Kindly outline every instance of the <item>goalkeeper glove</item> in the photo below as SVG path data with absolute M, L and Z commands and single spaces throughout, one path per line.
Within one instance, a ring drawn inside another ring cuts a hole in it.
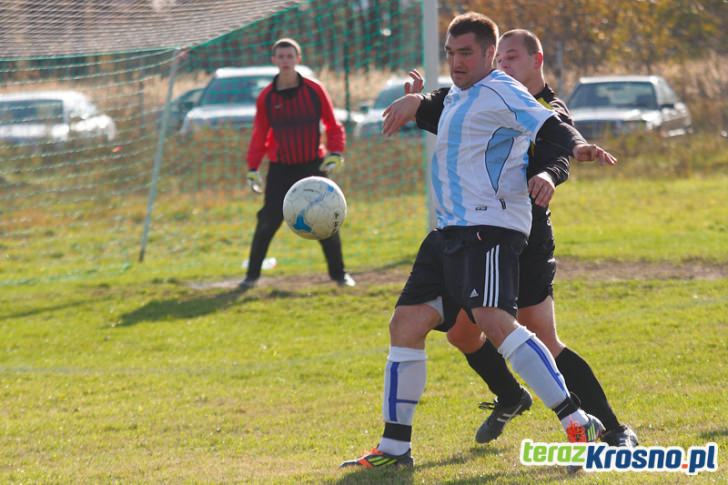
M 344 164 L 344 159 L 342 155 L 338 153 L 333 152 L 325 156 L 322 162 L 319 167 L 319 170 L 327 174 L 332 173 L 335 171 L 340 169 Z
M 249 187 L 253 192 L 258 194 L 262 193 L 263 184 L 259 174 L 257 170 L 249 170 L 247 174 L 247 182 Z

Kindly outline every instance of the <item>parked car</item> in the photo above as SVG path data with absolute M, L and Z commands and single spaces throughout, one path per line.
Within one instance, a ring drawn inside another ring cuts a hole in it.
M 82 92 L 68 91 L 29 92 L 0 95 L 0 143 L 50 148 L 61 147 L 66 143 L 74 140 L 107 142 L 115 139 L 117 132 L 116 126 L 111 117 L 100 112 L 96 106 Z
M 408 77 L 391 78 L 380 91 L 374 100 L 362 105 L 361 110 L 364 115 L 362 120 L 356 125 L 354 133 L 355 137 L 366 138 L 381 135 L 383 125 L 382 114 L 386 107 L 400 97 L 404 95 L 404 83 L 412 80 Z M 400 128 L 400 133 L 406 135 L 419 133 L 415 123 L 411 122 Z M 453 84 L 450 76 L 440 76 L 438 79 L 438 87 L 449 87 Z
M 259 94 L 273 79 L 278 74 L 278 69 L 274 66 L 257 66 L 253 67 L 236 68 L 230 67 L 217 69 L 202 93 L 198 104 L 186 114 L 180 132 L 187 135 L 203 127 L 214 128 L 226 126 L 238 129 L 252 126 L 256 110 L 256 101 Z M 339 122 L 344 123 L 349 118 L 355 123 L 361 120 L 361 115 L 354 112 L 350 113 L 345 110 L 334 108 L 334 115 Z M 304 76 L 314 78 L 313 72 L 307 66 L 299 65 L 295 69 Z
M 172 134 L 178 132 L 182 126 L 186 114 L 196 106 L 197 107 L 205 87 L 198 87 L 186 91 L 182 94 L 174 99 L 170 102 L 167 134 Z M 161 118 L 163 115 L 164 106 L 163 105 L 157 116 L 157 127 L 161 130 Z
M 692 120 L 688 108 L 678 97 L 664 78 L 657 76 L 606 76 L 602 77 L 585 77 L 580 79 L 567 103 L 571 112 L 577 128 L 588 139 L 595 139 L 607 136 L 617 136 L 635 132 L 655 132 L 664 137 L 684 135 L 692 131 Z

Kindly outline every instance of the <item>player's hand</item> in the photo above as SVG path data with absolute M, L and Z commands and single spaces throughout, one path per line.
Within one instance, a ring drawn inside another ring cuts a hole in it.
M 325 156 L 322 162 L 319 167 L 320 171 L 328 174 L 332 173 L 340 169 L 344 166 L 344 159 L 342 155 L 338 153 L 332 152 Z
M 422 92 L 424 88 L 424 79 L 418 71 L 413 69 L 407 74 L 414 80 L 411 82 L 405 82 L 404 86 L 404 90 L 405 94 L 417 94 Z
M 593 144 L 579 144 L 574 147 L 573 155 L 576 160 L 580 162 L 585 162 L 598 161 L 600 164 L 615 165 L 618 159 L 602 148 Z
M 383 126 L 383 135 L 388 136 L 394 134 L 409 121 L 413 121 L 422 100 L 421 94 L 408 94 L 395 101 L 386 108 L 382 115 L 384 119 Z
M 247 183 L 249 187 L 254 193 L 258 194 L 262 193 L 263 189 L 263 183 L 260 175 L 257 170 L 249 170 L 246 177 L 247 179 Z
M 528 184 L 529 195 L 534 199 L 535 204 L 542 207 L 548 207 L 555 191 L 555 185 L 551 176 L 546 172 L 541 172 L 529 179 Z

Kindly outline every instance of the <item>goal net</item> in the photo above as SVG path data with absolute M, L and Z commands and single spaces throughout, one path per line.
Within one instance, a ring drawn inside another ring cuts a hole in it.
M 346 193 L 351 208 L 342 232 L 346 265 L 354 272 L 391 266 L 413 256 L 427 224 L 423 182 L 423 137 L 412 127 L 391 140 L 381 137 L 381 109 L 402 94 L 402 78 L 410 68 L 422 66 L 421 2 L 410 0 L 382 1 L 96 0 L 9 0 L 0 7 L 0 286 L 89 278 L 140 271 L 137 262 L 145 244 L 144 269 L 160 277 L 241 277 L 262 199 L 246 190 L 246 154 L 256 95 L 271 79 L 270 73 L 202 97 L 219 68 L 270 66 L 270 46 L 280 37 L 294 37 L 303 47 L 303 62 L 331 93 L 339 121 L 347 128 L 346 169 L 332 176 Z M 277 234 L 268 253 L 278 263 L 271 275 L 326 272 L 319 244 L 299 239 L 283 227 Z

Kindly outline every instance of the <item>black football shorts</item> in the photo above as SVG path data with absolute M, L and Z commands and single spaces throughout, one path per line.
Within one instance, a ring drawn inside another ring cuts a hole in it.
M 554 257 L 555 243 L 552 228 L 548 216 L 542 219 L 534 218 L 528 244 L 521 254 L 519 260 L 519 283 L 518 306 L 523 308 L 541 303 L 549 296 L 553 297 L 553 283 L 556 271 L 556 261 Z
M 512 315 L 516 316 L 519 272 L 519 256 L 526 244 L 526 236 L 520 232 L 492 226 L 473 226 L 469 227 L 451 227 L 430 232 L 421 245 L 409 277 L 397 302 L 397 306 L 439 302 L 443 323 L 436 329 L 445 331 L 453 325 L 459 309 L 464 309 L 472 319 L 471 309 L 481 307 L 494 307 L 502 309 Z

